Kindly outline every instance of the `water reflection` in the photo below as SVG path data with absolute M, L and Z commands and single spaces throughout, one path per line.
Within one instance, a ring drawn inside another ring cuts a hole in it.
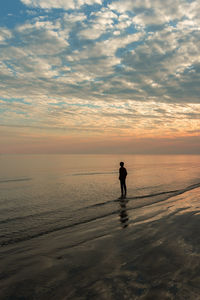
M 129 218 L 128 217 L 126 205 L 128 201 L 125 199 L 120 199 L 120 210 L 119 212 L 120 220 L 122 227 L 122 228 L 126 228 L 128 226 L 128 222 Z

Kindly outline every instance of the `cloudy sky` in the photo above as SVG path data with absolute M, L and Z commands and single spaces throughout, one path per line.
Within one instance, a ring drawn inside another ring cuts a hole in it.
M 196 0 L 115 0 L 8 0 L 0 2 L 0 153 L 200 153 L 200 2 Z

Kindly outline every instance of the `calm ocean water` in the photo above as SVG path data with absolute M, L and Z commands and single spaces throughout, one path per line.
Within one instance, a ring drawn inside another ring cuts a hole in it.
M 162 201 L 169 197 L 194 188 L 200 184 L 200 156 L 188 156 L 174 155 L 167 156 L 119 155 L 24 155 L 8 156 L 2 155 L 0 159 L 0 212 L 0 245 L 4 246 L 39 237 L 65 228 L 69 228 L 103 218 L 118 214 L 119 208 L 115 203 L 120 195 L 118 175 L 119 161 L 124 161 L 128 172 L 127 183 L 128 191 L 129 209 L 142 207 L 158 201 Z
M 186 156 L 98 155 L 0 155 L 0 299 L 5 300 L 47 300 L 78 300 L 154 299 L 193 300 L 199 299 L 200 291 L 200 226 L 200 156 Z M 127 183 L 128 191 L 127 200 L 119 200 L 120 192 L 118 173 L 120 161 L 124 161 L 128 172 Z

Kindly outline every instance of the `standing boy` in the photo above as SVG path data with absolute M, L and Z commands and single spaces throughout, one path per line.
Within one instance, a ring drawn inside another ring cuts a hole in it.
M 121 188 L 121 198 L 126 198 L 127 189 L 126 188 L 126 180 L 127 172 L 125 167 L 124 166 L 124 162 L 120 162 L 119 175 L 120 184 Z

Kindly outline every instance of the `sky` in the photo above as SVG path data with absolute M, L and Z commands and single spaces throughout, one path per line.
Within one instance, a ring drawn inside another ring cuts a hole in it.
M 0 2 L 0 154 L 9 153 L 93 153 L 190 154 L 200 154 L 200 4 L 199 0 L 131 0 L 5 0 Z

